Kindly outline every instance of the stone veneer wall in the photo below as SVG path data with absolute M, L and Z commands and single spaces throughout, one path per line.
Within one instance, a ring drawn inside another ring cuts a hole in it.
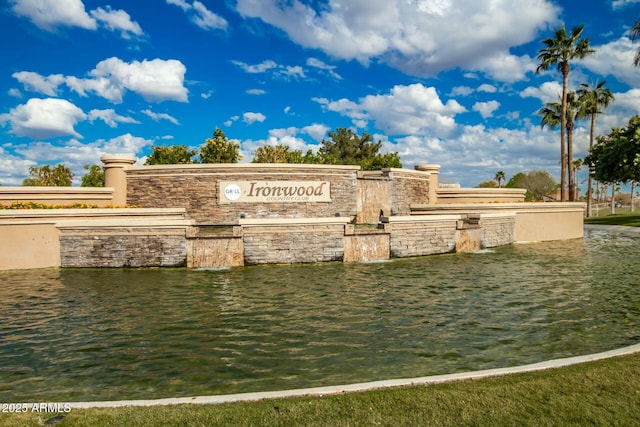
M 411 211 L 411 205 L 420 204 L 430 204 L 429 193 L 431 174 L 426 172 L 392 168 L 387 171 L 391 180 L 391 213 L 386 215 L 410 215 Z
M 344 224 L 294 224 L 292 225 L 268 226 L 249 226 L 243 227 L 244 261 L 245 265 L 268 264 L 281 264 L 338 261 L 342 261 L 344 257 Z
M 390 218 L 393 220 L 390 225 L 390 256 L 395 258 L 421 256 L 447 253 L 455 251 L 456 247 L 456 228 L 458 217 L 453 216 L 450 218 L 445 218 L 428 221 L 408 221 L 407 217 L 401 218 Z
M 386 218 L 392 215 L 409 215 L 411 211 L 411 205 L 429 203 L 429 194 L 431 174 L 427 172 L 393 168 L 388 168 L 381 171 L 362 171 L 358 173 L 358 210 L 357 223 L 378 223 L 381 211 Z
M 241 215 L 246 218 L 314 218 L 336 216 L 347 216 L 355 218 L 357 211 L 356 191 L 358 166 L 311 165 L 289 164 L 192 164 L 184 165 L 140 166 L 127 169 L 127 204 L 146 207 L 184 207 L 187 212 L 187 217 L 195 220 L 197 224 L 237 224 Z M 295 203 L 219 203 L 219 181 L 254 181 L 330 181 L 331 202 Z
M 382 211 L 384 216 L 389 216 L 391 211 L 391 181 L 388 173 L 384 173 L 380 171 L 372 172 L 361 172 L 358 173 L 357 192 L 357 215 L 356 222 L 361 224 L 372 223 L 378 223 L 380 220 L 380 212 Z
M 187 248 L 184 229 L 168 229 L 161 227 L 136 228 L 124 227 L 111 227 L 107 229 L 63 227 L 60 233 L 60 247 L 61 267 L 178 267 L 186 265 Z
M 481 241 L 482 247 L 487 248 L 510 244 L 515 241 L 515 214 L 511 213 L 512 214 L 500 214 L 494 215 L 488 214 L 482 215 L 480 225 L 483 231 L 483 235 Z
M 192 268 L 212 268 L 235 267 L 244 265 L 244 247 L 242 237 L 242 227 L 238 226 L 202 226 L 198 227 L 188 227 L 187 232 L 187 267 Z

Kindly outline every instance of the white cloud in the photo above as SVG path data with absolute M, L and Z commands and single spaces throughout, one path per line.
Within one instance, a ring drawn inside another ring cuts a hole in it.
M 23 179 L 27 177 L 28 168 L 37 165 L 35 161 L 16 156 L 7 150 L 0 146 L 0 185 L 5 186 L 17 186 L 21 185 Z
M 640 2 L 640 0 L 614 0 L 612 3 L 612 7 L 613 9 L 617 9 L 625 7 Z
M 231 62 L 235 65 L 239 67 L 248 73 L 264 73 L 271 69 L 278 68 L 278 64 L 271 60 L 266 60 L 259 64 L 254 65 L 250 65 L 246 63 L 239 61 L 232 60 Z
M 287 66 L 278 64 L 271 60 L 266 60 L 258 64 L 251 65 L 241 61 L 232 60 L 231 62 L 247 73 L 253 74 L 272 73 L 273 76 L 287 79 L 292 78 L 306 78 L 305 70 L 300 66 Z
M 640 74 L 637 69 L 633 64 L 635 54 L 640 45 L 631 41 L 628 37 L 625 36 L 601 46 L 592 46 L 597 52 L 593 55 L 589 56 L 580 61 L 581 65 L 602 76 L 612 75 L 617 79 L 630 85 L 635 87 L 640 86 Z
M 127 63 L 114 56 L 98 63 L 96 68 L 89 73 L 96 80 L 78 80 L 88 86 L 81 89 L 89 89 L 94 91 L 99 95 L 114 102 L 121 102 L 123 93 L 127 89 L 138 94 L 148 101 L 157 102 L 168 100 L 187 102 L 188 91 L 184 86 L 184 75 L 187 69 L 179 60 L 166 60 L 158 59 L 138 61 Z
M 261 113 L 251 112 L 245 112 L 242 117 L 244 122 L 250 125 L 256 122 L 262 122 L 266 119 L 265 115 Z
M 127 90 L 134 92 L 142 96 L 146 101 L 157 102 L 168 100 L 187 102 L 188 91 L 184 85 L 184 75 L 187 69 L 179 60 L 166 60 L 158 59 L 138 61 L 127 63 L 116 57 L 112 57 L 98 63 L 95 69 L 90 72 L 90 78 L 81 78 L 56 74 L 44 76 L 34 72 L 23 71 L 14 73 L 12 76 L 22 83 L 26 90 L 39 92 L 51 96 L 56 96 L 60 85 L 63 83 L 81 96 L 86 97 L 88 92 L 92 92 L 114 103 L 121 103 L 124 95 Z
M 476 89 L 480 92 L 490 93 L 494 93 L 497 92 L 497 88 L 495 86 L 488 84 L 482 84 Z
M 21 174 L 13 174 L 27 177 L 28 167 L 35 164 L 49 164 L 64 163 L 74 174 L 74 184 L 78 185 L 84 172 L 84 164 L 101 164 L 100 157 L 107 154 L 123 154 L 137 156 L 146 147 L 150 146 L 153 141 L 127 133 L 110 139 L 101 139 L 91 142 L 81 142 L 74 138 L 67 141 L 52 143 L 44 141 L 37 141 L 12 147 L 21 157 L 24 170 Z
M 175 5 L 179 7 L 184 11 L 187 11 L 191 9 L 191 5 L 187 2 L 183 0 L 166 0 L 167 4 Z
M 186 1 L 182 0 L 166 0 L 167 4 L 178 6 L 188 15 L 190 20 L 198 27 L 205 30 L 226 30 L 228 26 L 228 22 L 222 17 L 208 10 L 204 4 L 197 0 L 190 4 Z
M 8 90 L 8 95 L 12 97 L 18 98 L 22 98 L 22 93 L 19 89 L 15 88 L 12 88 Z
M 236 115 L 231 117 L 227 120 L 224 123 L 224 125 L 228 127 L 232 125 L 232 124 L 238 120 L 239 120 L 240 117 Z
M 456 128 L 455 115 L 467 110 L 455 100 L 449 100 L 443 104 L 434 87 L 426 87 L 421 84 L 414 84 L 407 86 L 395 85 L 387 95 L 369 95 L 360 99 L 357 103 L 346 99 L 335 101 L 329 101 L 323 98 L 314 98 L 314 100 L 324 106 L 327 110 L 337 112 L 352 119 L 356 127 L 362 127 L 362 120 L 374 120 L 377 128 L 383 131 L 388 135 L 398 135 L 419 134 L 441 136 L 447 135 Z
M 397 139 L 391 149 L 399 153 L 404 167 L 411 168 L 420 163 L 437 164 L 441 165 L 440 182 L 460 183 L 464 186 L 474 186 L 483 181 L 492 179 L 496 170 L 504 170 L 508 178 L 518 172 L 539 169 L 547 170 L 553 174 L 558 173 L 558 168 L 549 167 L 558 163 L 559 144 L 557 134 L 531 125 L 515 130 L 503 128 L 490 129 L 480 125 L 461 127 L 461 132 L 453 138 L 440 138 L 424 135 L 411 135 Z M 487 170 L 492 171 L 488 176 Z
M 471 87 L 467 86 L 455 86 L 457 87 L 453 87 L 449 95 L 450 96 L 467 96 L 473 93 L 474 91 Z
M 500 103 L 494 100 L 486 102 L 477 102 L 472 106 L 473 111 L 479 112 L 484 119 L 486 119 L 493 116 L 493 113 L 500 107 Z
M 250 160 L 258 147 L 266 145 L 276 146 L 279 145 L 287 145 L 291 151 L 300 150 L 305 154 L 309 149 L 316 153 L 319 145 L 315 144 L 310 144 L 302 138 L 297 135 L 301 132 L 308 133 L 303 129 L 307 129 L 308 127 L 303 128 L 302 130 L 295 127 L 270 129 L 266 139 L 254 140 L 245 140 L 241 142 L 242 153 L 245 159 Z M 310 126 L 315 128 L 315 124 Z
M 514 82 L 526 79 L 526 74 L 530 72 L 534 72 L 537 66 L 535 60 L 526 55 L 520 57 L 504 52 L 496 52 L 495 54 L 484 58 L 479 58 L 473 66 L 476 69 L 485 73 L 493 79 L 503 82 Z
M 196 12 L 194 17 L 192 18 L 194 23 L 199 27 L 206 30 L 213 29 L 223 29 L 223 30 L 227 28 L 227 21 L 223 18 L 213 13 L 206 8 L 202 3 L 198 1 L 193 1 L 193 8 Z
M 337 80 L 342 80 L 342 76 L 335 72 L 336 66 L 331 66 L 316 58 L 308 58 L 306 62 L 307 66 L 315 68 L 322 70 L 328 74 L 333 78 Z
M 155 121 L 163 120 L 167 120 L 176 125 L 180 124 L 178 120 L 168 114 L 164 113 L 156 113 L 150 110 L 146 109 L 141 112 L 146 115 Z
M 286 77 L 299 78 L 305 78 L 305 73 L 302 67 L 298 66 L 286 66 L 285 68 L 278 73 Z
M 102 24 L 106 28 L 112 31 L 120 31 L 121 37 L 127 39 L 131 38 L 131 35 L 142 36 L 143 32 L 140 26 L 137 22 L 131 20 L 131 18 L 129 14 L 123 10 L 112 10 L 111 6 L 106 6 L 106 10 L 100 7 L 90 12 L 90 15 Z
M 31 98 L 26 103 L 11 109 L 9 113 L 0 115 L 0 123 L 9 123 L 11 126 L 11 132 L 17 136 L 22 136 L 34 139 L 49 138 L 70 135 L 80 138 L 81 136 L 75 131 L 74 127 L 78 122 L 86 119 L 86 116 L 82 110 L 67 100 L 52 98 L 41 99 L 37 98 Z
M 246 91 L 247 94 L 254 95 L 265 95 L 267 92 L 265 90 L 261 89 L 250 89 Z
M 55 74 L 47 76 L 43 76 L 34 72 L 22 71 L 11 74 L 15 79 L 22 83 L 25 90 L 37 92 L 50 96 L 57 96 L 58 88 L 64 81 L 64 76 L 60 74 Z
M 103 110 L 93 109 L 88 113 L 88 119 L 92 122 L 99 119 L 105 122 L 108 126 L 112 128 L 116 128 L 119 122 L 120 123 L 140 124 L 140 122 L 130 117 L 124 116 L 118 114 L 112 109 L 107 109 Z
M 531 97 L 539 99 L 543 104 L 549 102 L 557 102 L 562 93 L 562 84 L 555 81 L 550 82 L 544 82 L 541 86 L 537 87 L 530 86 L 525 89 L 518 94 L 523 98 L 527 97 Z
M 9 0 L 12 5 L 12 9 L 17 15 L 25 17 L 31 20 L 36 26 L 47 31 L 52 31 L 58 26 L 63 26 L 80 27 L 85 29 L 94 30 L 98 27 L 96 21 L 87 14 L 82 0 Z
M 306 126 L 301 129 L 301 132 L 306 134 L 310 136 L 317 141 L 321 141 L 327 134 L 330 129 L 329 127 L 323 124 L 314 123 L 314 124 Z
M 519 58 L 509 53 L 509 49 L 534 40 L 540 30 L 558 21 L 559 7 L 547 0 L 440 0 L 436 2 L 429 0 L 374 0 L 346 2 L 331 0 L 316 9 L 298 0 L 283 2 L 276 0 L 237 0 L 237 12 L 246 17 L 258 18 L 284 31 L 296 43 L 307 48 L 319 49 L 333 57 L 343 59 L 355 59 L 367 65 L 372 59 L 379 59 L 408 74 L 425 77 L 435 75 L 441 71 L 457 67 L 469 70 L 484 71 L 495 78 L 510 82 L 523 78 L 525 73 L 531 69 L 532 61 L 528 56 Z
M 38 27 L 46 31 L 53 32 L 59 26 L 78 27 L 89 30 L 97 30 L 101 26 L 111 31 L 119 31 L 123 38 L 128 39 L 133 35 L 140 36 L 144 34 L 138 23 L 132 20 L 129 14 L 123 10 L 113 10 L 109 5 L 105 8 L 99 7 L 87 13 L 82 0 L 9 0 L 12 5 L 12 10 L 18 15 L 28 18 Z

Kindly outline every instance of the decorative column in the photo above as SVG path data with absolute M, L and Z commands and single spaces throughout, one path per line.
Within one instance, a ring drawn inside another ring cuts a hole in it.
M 112 205 L 117 206 L 126 205 L 127 199 L 127 189 L 126 170 L 138 160 L 135 156 L 123 155 L 106 155 L 101 157 L 101 160 L 104 165 L 105 181 L 105 187 L 110 187 L 114 188 L 112 203 Z
M 429 172 L 430 174 L 428 198 L 429 196 L 429 204 L 437 204 L 437 192 L 439 184 L 439 175 L 440 165 L 430 164 L 422 164 L 420 165 L 416 165 L 415 169 L 419 171 Z

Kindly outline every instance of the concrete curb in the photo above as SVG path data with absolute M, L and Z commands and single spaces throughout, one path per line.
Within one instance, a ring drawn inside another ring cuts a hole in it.
M 242 401 L 254 401 L 268 399 L 307 396 L 318 396 L 403 386 L 433 384 L 461 380 L 476 379 L 518 373 L 524 373 L 562 367 L 636 353 L 640 352 L 640 343 L 630 346 L 594 354 L 558 359 L 520 366 L 476 371 L 470 372 L 401 379 L 396 379 L 341 385 L 289 390 L 221 395 L 141 400 L 78 402 L 69 403 L 72 409 L 98 408 L 111 408 L 133 406 L 145 406 L 189 404 L 218 404 Z

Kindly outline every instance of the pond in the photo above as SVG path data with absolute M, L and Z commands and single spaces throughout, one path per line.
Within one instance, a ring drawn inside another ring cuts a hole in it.
M 53 269 L 0 272 L 0 402 L 83 401 L 177 397 L 313 387 L 513 366 L 613 349 L 640 342 L 640 235 L 587 230 L 585 239 L 511 245 L 475 253 L 442 255 L 364 264 L 331 263 L 307 265 L 247 267 L 215 271 L 169 269 Z

